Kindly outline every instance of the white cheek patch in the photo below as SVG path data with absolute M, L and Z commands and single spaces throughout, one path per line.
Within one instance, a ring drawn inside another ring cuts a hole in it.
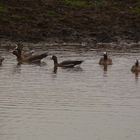
M 15 47 L 16 45 L 15 49 L 18 49 L 18 45 L 16 43 Z

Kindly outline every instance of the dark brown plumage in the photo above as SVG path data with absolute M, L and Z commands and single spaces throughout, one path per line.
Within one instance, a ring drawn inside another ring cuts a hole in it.
M 132 66 L 131 71 L 133 72 L 137 72 L 135 73 L 140 72 L 140 67 L 139 62 L 140 61 L 136 60 L 135 65 Z
M 48 56 L 48 54 L 46 52 L 41 54 L 34 54 L 31 52 L 26 53 L 28 52 L 25 53 L 23 50 L 23 47 L 22 46 L 18 46 L 13 50 L 13 54 L 17 57 L 17 61 L 20 63 L 40 63 L 42 59 Z
M 54 61 L 54 66 L 56 67 L 60 67 L 71 68 L 77 65 L 79 65 L 84 61 L 80 60 L 67 60 L 60 63 L 59 64 L 56 56 L 52 56 L 52 60 Z
M 102 58 L 100 59 L 99 64 L 102 65 L 112 65 L 112 59 L 108 57 L 108 55 L 105 51 L 104 54 Z

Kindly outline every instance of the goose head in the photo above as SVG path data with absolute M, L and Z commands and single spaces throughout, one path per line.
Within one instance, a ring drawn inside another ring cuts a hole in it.
M 108 58 L 107 52 L 104 52 L 103 57 L 104 55 L 104 60 L 107 60 Z
M 21 46 L 18 44 L 16 44 L 16 46 L 12 53 L 16 56 L 17 56 L 18 59 L 22 58 L 21 57 L 23 46 Z

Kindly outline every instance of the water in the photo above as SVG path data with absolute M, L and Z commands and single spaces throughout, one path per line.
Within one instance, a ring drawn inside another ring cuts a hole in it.
M 39 65 L 24 65 L 18 66 L 15 57 L 9 52 L 4 49 L 0 49 L 0 53 L 5 56 L 5 60 L 0 68 L 0 140 L 76 140 L 122 140 L 136 140 L 140 139 L 140 123 L 139 119 L 140 115 L 140 76 L 131 73 L 130 69 L 136 58 L 140 58 L 140 49 L 126 52 L 109 50 L 109 53 L 113 60 L 113 65 L 108 67 L 105 71 L 103 67 L 99 66 L 98 62 L 102 54 L 102 50 L 95 50 L 91 48 L 75 47 L 71 47 L 65 46 L 65 50 L 63 47 L 54 48 L 56 47 L 48 47 L 47 49 L 50 55 L 54 54 L 58 56 L 59 61 L 70 59 L 81 59 L 85 61 L 81 66 L 73 69 L 63 69 L 59 68 L 55 74 L 52 61 L 49 56 L 42 61 L 46 62 Z M 37 48 L 37 52 L 42 49 Z M 43 50 L 47 50 L 44 47 Z

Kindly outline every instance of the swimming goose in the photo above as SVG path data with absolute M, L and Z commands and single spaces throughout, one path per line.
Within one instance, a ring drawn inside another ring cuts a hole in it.
M 100 59 L 99 64 L 102 65 L 112 65 L 112 59 L 110 58 L 108 58 L 108 56 L 107 52 L 104 52 L 104 54 L 102 58 Z
M 67 60 L 60 63 L 59 64 L 56 56 L 52 56 L 52 58 L 51 58 L 54 62 L 54 67 L 58 67 L 71 68 L 77 65 L 79 65 L 84 61 L 80 60 Z
M 18 46 L 13 50 L 13 54 L 17 57 L 17 61 L 20 63 L 39 63 L 42 61 L 40 60 L 48 56 L 48 54 L 46 52 L 41 54 L 35 54 L 35 56 L 32 52 L 26 53 L 24 53 L 23 48 L 22 46 Z
M 4 58 L 0 56 L 0 65 L 2 65 L 2 63 L 4 59 Z
M 136 60 L 135 65 L 132 66 L 131 71 L 133 72 L 137 72 L 135 73 L 140 72 L 140 67 L 139 62 L 140 61 Z
M 28 51 L 24 49 L 23 51 L 23 45 L 21 43 L 17 43 L 19 44 L 16 44 L 16 48 L 14 50 L 22 51 L 21 52 L 23 57 L 25 57 L 32 56 L 34 52 L 34 50 L 28 50 Z

